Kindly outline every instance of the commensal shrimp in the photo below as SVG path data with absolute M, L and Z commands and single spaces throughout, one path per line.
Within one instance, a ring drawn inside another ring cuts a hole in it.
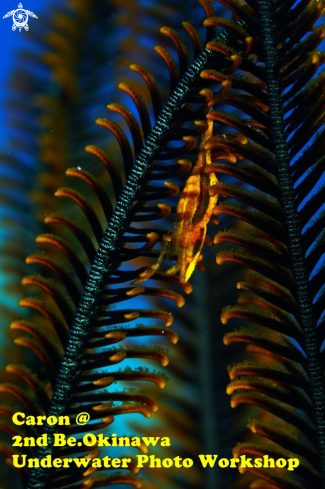
M 165 274 L 172 274 L 179 271 L 180 275 L 179 279 L 181 284 L 187 282 L 197 266 L 203 268 L 199 263 L 202 258 L 201 252 L 204 242 L 211 244 L 206 235 L 208 225 L 218 198 L 218 194 L 210 197 L 209 190 L 211 186 L 215 185 L 218 181 L 214 173 L 204 174 L 205 166 L 211 164 L 211 150 L 206 150 L 205 145 L 209 141 L 213 134 L 213 120 L 208 121 L 208 127 L 202 138 L 197 159 L 192 170 L 192 174 L 187 180 L 176 209 L 176 221 L 175 226 L 169 234 L 163 236 L 164 243 L 157 262 L 144 272 L 140 274 L 140 278 L 133 283 L 136 284 L 148 279 L 160 266 L 165 254 L 177 258 L 177 263 L 165 272 Z
M 188 281 L 202 257 L 201 252 L 204 243 L 208 242 L 206 234 L 208 225 L 218 198 L 218 193 L 212 197 L 209 194 L 209 188 L 217 183 L 217 179 L 214 173 L 204 174 L 205 166 L 211 164 L 211 150 L 206 150 L 205 145 L 213 135 L 213 121 L 208 121 L 208 126 L 207 130 L 203 135 L 199 151 L 198 158 L 195 164 L 191 175 L 187 180 L 176 209 L 176 223 L 171 235 L 167 235 L 163 239 L 172 244 L 171 254 L 175 254 L 178 262 L 165 273 L 172 273 L 180 271 L 180 282 L 184 283 Z

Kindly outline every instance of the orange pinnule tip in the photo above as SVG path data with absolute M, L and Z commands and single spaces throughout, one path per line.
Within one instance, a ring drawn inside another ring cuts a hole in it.
M 118 363 L 122 361 L 126 358 L 126 352 L 124 351 L 120 351 L 109 357 L 109 359 L 110 361 Z
M 140 287 L 136 287 L 126 292 L 126 295 L 131 297 L 135 297 L 144 293 L 145 291 L 145 287 L 141 286 Z
M 114 419 L 114 417 L 110 415 L 109 416 L 105 416 L 107 417 L 102 418 L 102 422 L 108 425 L 113 423 Z

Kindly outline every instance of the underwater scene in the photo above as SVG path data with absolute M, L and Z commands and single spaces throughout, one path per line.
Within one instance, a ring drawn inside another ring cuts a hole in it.
M 88 489 L 92 488 L 195 489 L 325 489 L 325 300 L 325 208 L 325 51 L 325 0 L 118 0 L 9 1 L 2 5 L 0 40 L 3 48 L 0 101 L 0 489 Z

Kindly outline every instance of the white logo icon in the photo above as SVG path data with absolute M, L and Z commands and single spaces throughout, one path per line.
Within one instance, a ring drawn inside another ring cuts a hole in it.
M 28 21 L 28 16 L 38 19 L 38 18 L 33 12 L 23 9 L 23 6 L 20 2 L 17 10 L 15 10 L 8 12 L 5 16 L 4 14 L 3 19 L 12 16 L 13 20 L 13 24 L 12 29 L 14 31 L 18 28 L 20 33 L 22 28 L 23 28 L 27 31 L 29 30 Z

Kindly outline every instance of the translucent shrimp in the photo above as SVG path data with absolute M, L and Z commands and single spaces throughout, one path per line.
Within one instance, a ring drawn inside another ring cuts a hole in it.
M 214 173 L 205 174 L 204 170 L 207 165 L 211 164 L 211 150 L 206 150 L 205 145 L 213 135 L 213 121 L 208 121 L 208 127 L 202 138 L 197 160 L 193 168 L 192 174 L 187 180 L 176 209 L 176 222 L 174 227 L 169 234 L 163 236 L 164 243 L 157 262 L 140 275 L 140 279 L 133 283 L 137 284 L 146 280 L 159 268 L 165 255 L 176 257 L 177 263 L 167 270 L 165 274 L 172 274 L 180 272 L 180 283 L 186 283 L 189 279 L 202 258 L 201 251 L 204 243 L 209 241 L 207 237 L 207 227 L 218 199 L 218 194 L 210 197 L 209 190 L 218 181 Z

